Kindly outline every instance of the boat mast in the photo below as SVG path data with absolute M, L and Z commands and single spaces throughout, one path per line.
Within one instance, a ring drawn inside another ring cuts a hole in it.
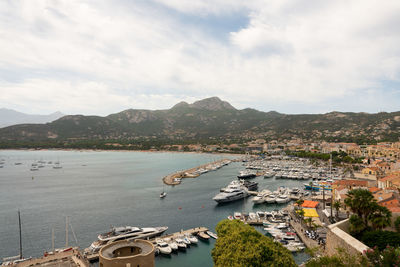
M 66 216 L 66 239 L 65 237 L 66 242 L 65 246 L 67 249 L 68 245 L 68 216 Z
M 20 253 L 20 259 L 22 259 L 22 240 L 21 227 L 21 223 L 20 212 L 18 209 L 18 213 L 19 227 L 19 237 Z
M 54 251 L 54 246 L 55 248 L 54 241 L 54 226 L 52 229 L 52 251 Z

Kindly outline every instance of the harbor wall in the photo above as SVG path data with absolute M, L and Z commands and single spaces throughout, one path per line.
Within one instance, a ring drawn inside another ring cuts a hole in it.
M 328 226 L 325 253 L 331 255 L 337 254 L 337 249 L 339 248 L 343 249 L 350 254 L 363 254 L 363 252 L 369 248 L 369 247 L 355 238 L 351 236 L 348 232 L 349 228 L 349 219 L 345 220 Z

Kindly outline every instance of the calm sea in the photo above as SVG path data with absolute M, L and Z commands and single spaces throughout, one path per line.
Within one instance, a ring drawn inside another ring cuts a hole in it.
M 19 251 L 17 210 L 21 212 L 22 225 L 23 253 L 25 257 L 42 255 L 44 251 L 51 249 L 51 233 L 53 227 L 55 232 L 55 247 L 65 247 L 65 217 L 68 216 L 72 229 L 69 230 L 69 244 L 86 248 L 95 240 L 98 234 L 109 230 L 110 226 L 120 226 L 127 225 L 143 227 L 158 226 L 169 226 L 168 232 L 174 232 L 185 229 L 203 226 L 213 230 L 218 222 L 237 211 L 270 210 L 285 207 L 281 205 L 264 205 L 254 206 L 249 198 L 245 200 L 218 206 L 211 198 L 223 187 L 233 180 L 243 167 L 241 163 L 233 163 L 217 171 L 205 174 L 195 179 L 185 179 L 181 185 L 173 187 L 164 187 L 168 194 L 164 200 L 158 197 L 163 188 L 162 177 L 172 172 L 185 169 L 221 159 L 222 155 L 178 153 L 125 152 L 33 151 L 0 151 L 0 160 L 4 158 L 4 167 L 0 169 L 0 258 L 17 255 Z M 214 241 L 209 243 L 201 242 L 196 246 L 171 257 L 157 257 L 156 266 L 213 266 L 210 253 L 213 247 Z M 259 182 L 259 188 L 275 189 L 281 185 L 300 187 L 303 182 L 259 177 L 252 180 Z M 62 169 L 53 169 L 49 163 L 38 171 L 30 171 L 31 163 L 39 161 L 61 161 Z M 306 254 L 300 253 L 294 256 L 299 264 L 307 258 Z M 21 161 L 21 165 L 14 164 Z

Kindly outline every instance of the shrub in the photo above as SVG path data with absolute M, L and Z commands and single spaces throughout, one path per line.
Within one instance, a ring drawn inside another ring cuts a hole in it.
M 390 231 L 386 231 L 378 230 L 376 231 L 368 231 L 362 234 L 361 239 L 361 241 L 370 247 L 376 247 L 381 251 L 382 251 L 388 246 L 398 247 L 400 244 L 400 233 Z

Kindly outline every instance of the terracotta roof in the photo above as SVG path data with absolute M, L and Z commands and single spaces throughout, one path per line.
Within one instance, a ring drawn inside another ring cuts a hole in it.
M 368 188 L 370 192 L 374 193 L 379 191 L 382 189 L 375 187 L 371 187 L 369 188 Z
M 396 174 L 392 174 L 394 175 L 389 175 L 384 177 L 378 180 L 384 182 L 389 181 L 393 181 L 391 180 L 399 179 L 400 181 L 400 175 Z
M 342 186 L 340 185 L 345 186 L 367 186 L 368 182 L 367 181 L 353 180 L 339 180 L 332 183 L 335 185 Z
M 400 207 L 388 207 L 389 210 L 393 213 L 400 213 Z
M 385 200 L 380 202 L 379 205 L 387 207 L 400 207 L 400 203 L 398 199 L 388 199 L 390 200 Z
M 393 193 L 389 192 L 379 191 L 374 194 L 375 199 L 379 202 L 384 201 L 385 201 L 393 197 Z

